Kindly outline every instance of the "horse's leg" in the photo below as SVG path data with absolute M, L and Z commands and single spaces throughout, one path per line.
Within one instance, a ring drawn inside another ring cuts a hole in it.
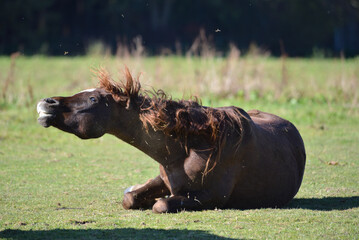
M 124 198 L 122 204 L 125 209 L 146 209 L 151 208 L 156 201 L 156 198 L 160 198 L 170 194 L 170 192 L 163 181 L 159 175 L 157 177 L 148 181 L 144 184 L 135 186 L 127 192 L 125 190 Z
M 127 192 L 132 192 L 144 186 L 149 183 L 149 182 L 153 180 L 154 179 L 149 179 L 146 183 L 142 184 L 137 184 L 129 187 L 125 189 L 124 194 L 129 193 Z
M 154 213 L 175 213 L 184 210 L 199 210 L 211 208 L 213 206 L 208 205 L 209 201 L 207 200 L 210 200 L 209 195 L 203 192 L 203 193 L 198 194 L 198 192 L 195 197 L 189 195 L 187 196 L 172 196 L 168 198 L 162 198 L 160 199 L 154 204 L 152 209 Z

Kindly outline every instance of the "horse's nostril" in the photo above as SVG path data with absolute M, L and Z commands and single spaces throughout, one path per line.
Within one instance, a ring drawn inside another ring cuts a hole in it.
M 45 102 L 49 104 L 58 104 L 58 101 L 54 100 L 56 99 L 48 98 L 47 98 L 43 100 L 45 101 Z

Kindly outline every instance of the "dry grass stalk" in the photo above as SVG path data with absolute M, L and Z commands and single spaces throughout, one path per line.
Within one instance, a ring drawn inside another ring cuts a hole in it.
M 140 58 L 145 56 L 145 48 L 142 43 L 142 37 L 140 36 L 138 36 L 133 39 L 134 46 L 131 49 L 131 55 L 136 58 Z
M 2 91 L 3 92 L 2 95 L 4 101 L 6 101 L 7 97 L 7 94 L 9 87 L 15 83 L 15 75 L 16 59 L 19 55 L 20 57 L 20 52 L 16 52 L 12 54 L 11 55 L 11 61 L 9 71 L 4 83 L 4 85 Z
M 236 75 L 236 71 L 238 63 L 240 56 L 240 51 L 232 42 L 230 45 L 230 50 L 226 63 L 225 62 L 224 77 L 222 91 L 228 93 L 232 94 L 236 94 L 238 91 L 239 86 L 238 85 Z
M 358 88 L 359 86 L 358 75 L 359 70 L 358 69 L 356 70 L 352 73 L 348 73 L 346 67 L 346 60 L 344 54 L 342 53 L 340 58 L 341 64 L 341 71 L 340 76 L 334 84 L 335 88 L 339 90 L 337 97 L 342 99 L 336 99 L 339 100 L 344 100 L 345 102 L 349 102 L 351 103 L 351 107 L 355 106 L 358 101 Z
M 205 58 L 215 57 L 216 53 L 215 49 L 212 43 L 212 37 L 207 37 L 204 29 L 201 29 L 199 35 L 194 41 L 190 48 L 186 53 L 186 57 L 190 57 L 195 56 Z
M 118 58 L 123 58 L 127 59 L 131 57 L 131 54 L 129 49 L 127 45 L 128 44 L 125 44 L 119 40 L 117 43 L 116 56 Z
M 29 97 L 27 103 L 28 107 L 29 106 L 34 102 L 34 97 L 33 88 L 30 82 L 29 82 L 27 86 L 27 90 L 28 96 Z
M 285 88 L 287 90 L 289 81 L 288 80 L 288 71 L 287 67 L 286 62 L 288 55 L 286 52 L 283 40 L 280 40 L 279 42 L 281 54 L 281 80 L 278 86 L 277 86 L 274 95 L 275 93 L 275 99 L 279 99 L 283 93 Z

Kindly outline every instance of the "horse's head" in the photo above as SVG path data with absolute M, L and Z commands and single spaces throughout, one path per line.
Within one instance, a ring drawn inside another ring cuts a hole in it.
M 54 97 L 41 100 L 37 105 L 37 110 L 39 114 L 38 123 L 45 127 L 53 126 L 61 130 L 74 134 L 79 137 L 84 139 L 101 137 L 103 135 L 107 132 L 115 106 L 115 101 L 109 92 L 100 88 L 85 90 L 79 93 L 69 97 Z

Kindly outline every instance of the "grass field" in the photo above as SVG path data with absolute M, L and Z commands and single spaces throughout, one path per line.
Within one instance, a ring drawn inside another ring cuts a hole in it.
M 278 59 L 258 56 L 217 58 L 145 57 L 123 59 L 95 57 L 68 57 L 50 58 L 38 56 L 30 58 L 22 57 L 14 58 L 0 57 L 1 98 L 0 103 L 0 239 L 267 239 L 359 239 L 359 107 L 358 103 L 359 79 L 359 59 Z M 125 211 L 121 205 L 123 190 L 130 185 L 141 183 L 158 174 L 158 165 L 141 152 L 110 135 L 94 140 L 82 140 L 53 128 L 45 129 L 37 124 L 36 101 L 42 98 L 57 95 L 68 95 L 96 85 L 96 80 L 91 74 L 90 68 L 104 66 L 116 75 L 125 63 L 135 73 L 142 72 L 141 80 L 145 89 L 151 86 L 164 89 L 176 98 L 199 95 L 205 105 L 214 106 L 235 105 L 247 110 L 254 108 L 274 113 L 293 122 L 302 134 L 307 152 L 307 163 L 302 186 L 294 200 L 284 209 L 220 210 L 157 215 L 149 211 Z

